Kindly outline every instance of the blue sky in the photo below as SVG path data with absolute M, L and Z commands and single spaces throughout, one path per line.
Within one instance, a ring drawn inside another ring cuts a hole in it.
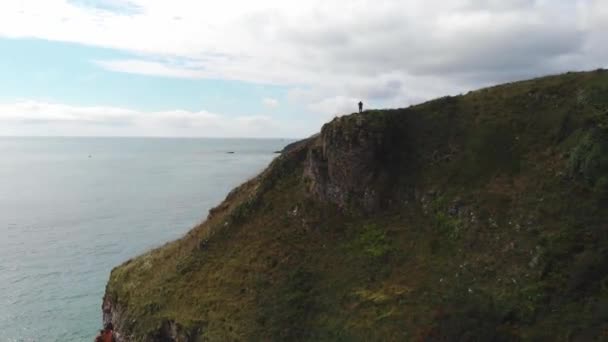
M 607 66 L 608 49 L 604 43 L 604 32 L 608 32 L 608 2 L 597 0 L 550 1 L 546 0 L 387 0 L 380 3 L 370 0 L 313 0 L 309 1 L 279 0 L 205 2 L 192 0 L 3 0 L 0 7 L 0 135 L 58 135 L 270 137 L 303 137 L 317 132 L 322 124 L 335 116 L 353 112 L 359 99 L 368 107 L 401 107 L 449 94 L 455 94 L 496 83 L 573 70 L 587 70 Z
M 95 60 L 130 58 L 135 57 L 129 53 L 110 49 L 91 47 L 73 43 L 53 42 L 36 39 L 0 39 L 0 72 L 5 80 L 0 85 L 0 100 L 15 100 L 26 96 L 68 103 L 81 106 L 90 106 L 100 104 L 144 110 L 166 110 L 178 108 L 194 111 L 204 108 L 213 112 L 221 112 L 228 115 L 262 114 L 269 110 L 263 105 L 262 98 L 273 98 L 281 102 L 285 100 L 287 87 L 278 85 L 258 84 L 236 81 L 209 79 L 189 79 L 171 78 L 152 75 L 140 75 L 108 71 L 95 64 Z M 294 115 L 298 113 L 296 109 L 287 107 L 280 111 L 285 115 Z
M 236 80 L 172 78 L 164 76 L 135 74 L 109 71 L 99 66 L 95 61 L 104 60 L 133 58 L 138 56 L 119 50 L 88 46 L 76 43 L 58 42 L 30 38 L 22 39 L 0 38 L 0 74 L 4 76 L 0 86 L 0 102 L 12 103 L 27 99 L 34 99 L 47 103 L 57 103 L 68 104 L 75 107 L 89 107 L 98 106 L 124 108 L 146 112 L 180 109 L 194 112 L 203 110 L 233 118 L 248 116 L 267 116 L 280 121 L 299 122 L 298 118 L 310 115 L 304 107 L 296 105 L 279 106 L 286 101 L 288 87 L 281 85 L 245 82 Z M 286 133 L 300 136 L 301 133 L 295 129 Z M 134 131 L 134 135 L 147 134 Z

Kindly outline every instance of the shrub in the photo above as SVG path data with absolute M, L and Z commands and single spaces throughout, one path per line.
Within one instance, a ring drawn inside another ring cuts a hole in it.
M 568 167 L 571 176 L 582 181 L 593 190 L 601 194 L 608 194 L 608 135 L 605 130 L 601 129 L 595 128 L 583 136 L 578 144 L 573 150 L 570 156 Z

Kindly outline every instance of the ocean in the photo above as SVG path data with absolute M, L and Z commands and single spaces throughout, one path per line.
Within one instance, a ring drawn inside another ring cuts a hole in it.
M 0 138 L 0 341 L 91 341 L 101 326 L 101 301 L 111 268 L 147 250 L 179 237 L 205 218 L 209 209 L 219 203 L 231 189 L 260 172 L 290 140 L 274 139 L 178 139 L 152 138 L 12 138 Z

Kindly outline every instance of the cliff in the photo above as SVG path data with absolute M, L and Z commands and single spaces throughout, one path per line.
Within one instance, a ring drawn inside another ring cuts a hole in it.
M 608 72 L 600 70 L 586 73 L 572 73 L 497 86 L 454 97 L 447 97 L 404 109 L 370 111 L 337 118 L 323 127 L 320 134 L 287 147 L 262 174 L 233 190 L 219 206 L 211 210 L 207 220 L 180 239 L 128 261 L 112 271 L 103 302 L 104 320 L 112 322 L 124 338 L 129 341 L 328 340 L 383 340 L 463 341 L 560 340 L 588 341 L 608 336 Z

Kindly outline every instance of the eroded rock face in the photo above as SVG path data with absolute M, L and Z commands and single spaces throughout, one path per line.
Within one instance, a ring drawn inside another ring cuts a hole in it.
M 114 331 L 116 332 L 116 336 L 117 342 L 126 342 L 130 340 L 126 335 L 121 334 L 121 331 L 123 331 L 123 325 L 125 321 L 123 317 L 123 310 L 119 305 L 115 304 L 113 300 L 106 294 L 104 297 L 102 304 L 103 322 L 103 327 L 108 323 L 112 323 L 114 327 Z
M 203 326 L 189 329 L 184 328 L 172 320 L 165 320 L 154 334 L 147 336 L 145 341 L 172 342 L 193 342 L 203 334 Z M 129 322 L 122 307 L 113 300 L 107 293 L 104 297 L 102 306 L 103 316 L 103 324 L 112 323 L 114 327 L 115 335 L 117 342 L 123 342 L 138 341 L 141 339 L 136 339 L 125 333 L 126 329 L 126 325 L 138 323 L 134 321 Z
M 308 183 L 308 190 L 318 199 L 336 204 L 342 209 L 353 208 L 360 208 L 368 212 L 372 211 L 384 205 L 389 196 L 385 196 L 391 187 L 391 172 L 390 168 L 385 167 L 391 156 L 387 155 L 388 147 L 395 138 L 388 127 L 385 120 L 372 117 L 373 114 L 365 113 L 335 119 L 330 123 L 324 126 L 319 137 L 310 145 L 306 161 L 304 175 Z M 371 120 L 375 120 L 373 124 L 369 124 Z

